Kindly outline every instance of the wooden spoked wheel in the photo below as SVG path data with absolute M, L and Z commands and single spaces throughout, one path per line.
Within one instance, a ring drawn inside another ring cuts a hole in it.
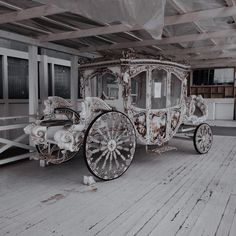
M 194 133 L 193 142 L 194 142 L 194 146 L 197 152 L 201 154 L 203 154 L 207 153 L 210 149 L 212 145 L 213 139 L 213 135 L 211 127 L 207 124 L 205 123 L 198 125 Z
M 69 160 L 73 158 L 77 153 L 78 152 L 71 152 L 67 150 L 61 150 L 56 144 L 52 144 L 48 143 L 46 145 L 42 144 L 40 144 L 36 146 L 37 150 L 41 155 L 42 157 L 41 159 L 53 164 L 60 164 Z
M 61 150 L 56 144 L 46 143 L 47 144 L 42 144 L 36 145 L 37 152 L 38 151 L 41 155 L 41 159 L 42 159 L 53 164 L 60 164 L 73 158 L 77 153 L 78 152 L 71 152 L 67 150 Z M 67 119 L 73 121 L 74 124 L 78 124 L 80 121 L 80 117 L 78 113 L 73 110 L 69 108 L 58 108 L 53 112 L 55 112 L 55 116 L 64 117 L 62 118 Z
M 110 180 L 115 179 L 119 177 L 124 174 L 131 164 L 134 156 L 136 145 L 136 140 L 135 131 L 132 123 L 128 117 L 124 114 L 120 112 L 114 111 L 109 111 L 102 114 L 95 118 L 88 128 L 85 136 L 84 143 L 84 154 L 86 163 L 91 173 L 97 177 L 103 180 Z

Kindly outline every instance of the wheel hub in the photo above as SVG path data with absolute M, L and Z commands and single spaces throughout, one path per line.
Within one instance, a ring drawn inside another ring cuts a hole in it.
M 115 150 L 116 148 L 116 141 L 112 139 L 112 140 L 109 141 L 107 145 L 109 151 L 111 151 L 111 152 Z
M 205 144 L 206 138 L 206 136 L 204 134 L 202 137 L 202 140 Z

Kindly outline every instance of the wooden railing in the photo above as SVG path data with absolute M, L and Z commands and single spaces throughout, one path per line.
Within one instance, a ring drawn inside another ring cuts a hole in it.
M 13 116 L 9 117 L 0 117 L 0 165 L 6 164 L 15 161 L 24 159 L 29 158 L 33 155 L 35 155 L 35 147 L 30 145 L 29 143 L 30 143 L 28 136 L 22 132 L 19 132 L 21 133 L 17 135 L 17 131 L 19 130 L 23 130 L 23 128 L 27 126 L 29 123 L 30 116 Z M 12 157 L 4 157 L 3 159 L 3 153 L 13 147 L 15 147 L 27 150 L 26 153 L 10 156 Z M 15 134 L 11 134 L 10 136 L 9 132 L 16 131 Z

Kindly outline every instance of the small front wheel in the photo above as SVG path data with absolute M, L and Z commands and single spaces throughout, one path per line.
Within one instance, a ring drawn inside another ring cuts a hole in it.
M 211 127 L 207 124 L 205 123 L 198 125 L 194 133 L 194 135 L 193 140 L 195 149 L 199 154 L 203 154 L 207 153 L 210 149 L 212 145 L 213 139 L 213 135 Z
M 89 126 L 86 133 L 84 141 L 84 152 L 85 160 L 87 164 L 88 168 L 92 174 L 99 178 L 103 180 L 111 180 L 120 177 L 130 166 L 134 156 L 136 145 L 136 140 L 135 131 L 132 123 L 128 117 L 124 114 L 120 112 L 114 111 L 109 111 L 102 114 L 95 118 Z

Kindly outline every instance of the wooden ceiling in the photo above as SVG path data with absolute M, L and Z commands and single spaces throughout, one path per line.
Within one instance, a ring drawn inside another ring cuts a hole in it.
M 44 5 L 37 0 L 33 1 L 29 0 L 5 0 L 0 2 L 0 37 L 35 45 L 76 55 L 93 57 L 98 56 L 121 54 L 122 50 L 130 49 L 140 54 L 147 55 L 154 57 L 162 56 L 174 61 L 183 62 L 190 64 L 194 67 L 236 66 L 236 0 L 201 0 L 197 1 L 193 0 L 167 0 L 165 11 L 165 25 L 163 32 L 162 39 L 158 40 L 153 38 L 144 30 L 138 26 L 131 27 L 119 23 L 111 25 L 105 23 L 97 22 L 96 19 L 88 19 L 73 11 L 53 5 L 50 0 L 44 0 Z

